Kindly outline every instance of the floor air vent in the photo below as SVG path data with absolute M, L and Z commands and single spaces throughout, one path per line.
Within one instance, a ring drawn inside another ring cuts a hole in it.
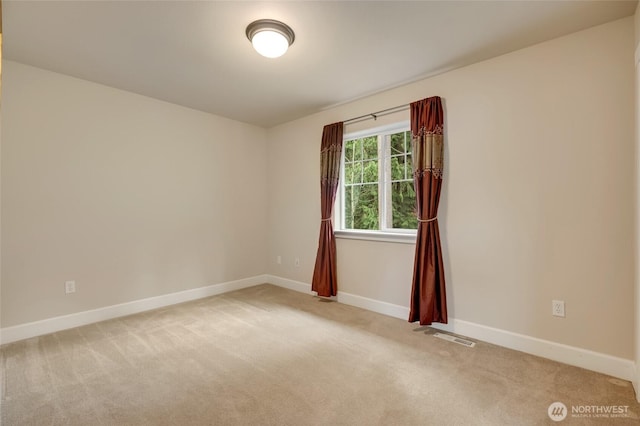
M 475 342 L 474 342 L 454 336 L 446 334 L 440 333 L 435 333 L 434 336 L 435 337 L 462 345 L 468 347 L 473 347 L 475 346 Z

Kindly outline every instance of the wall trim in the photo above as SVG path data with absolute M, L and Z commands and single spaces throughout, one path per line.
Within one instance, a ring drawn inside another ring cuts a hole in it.
M 475 339 L 549 359 L 570 365 L 583 368 L 633 382 L 636 378 L 636 367 L 633 361 L 593 351 L 546 340 L 501 329 L 491 327 L 459 319 L 449 318 L 450 324 L 432 324 L 433 328 Z M 336 300 L 341 303 L 362 308 L 407 321 L 410 308 L 339 291 Z M 282 287 L 308 294 L 314 294 L 310 289 L 310 284 L 300 282 L 271 275 L 267 275 L 267 282 Z
M 546 340 L 534 337 L 457 319 L 451 319 L 450 324 L 434 324 L 433 328 L 470 337 L 494 344 L 556 361 L 574 366 L 583 368 L 633 382 L 635 369 L 635 363 L 631 360 Z
M 640 296 L 636 295 L 636 302 L 636 363 L 634 377 L 632 381 L 637 401 L 640 402 L 640 327 Z M 640 120 L 640 106 L 638 97 L 640 81 L 636 75 L 636 151 L 640 149 L 640 125 L 638 121 Z M 634 58 L 636 68 L 640 68 L 640 41 L 636 46 Z M 640 234 L 638 228 L 640 224 L 636 218 L 636 256 L 640 248 Z M 636 266 L 636 293 L 640 292 L 640 270 Z M 640 12 L 640 3 L 636 11 L 636 27 L 639 21 L 637 16 Z M 636 179 L 637 185 L 640 185 L 640 176 L 636 170 Z M 638 193 L 636 202 L 639 209 L 640 208 L 639 199 L 640 193 Z M 635 214 L 638 215 L 638 209 Z M 636 154 L 638 162 L 638 154 Z
M 280 287 L 311 295 L 317 294 L 311 290 L 311 284 L 304 283 L 299 281 L 293 280 L 272 275 L 265 275 L 266 282 Z M 332 297 L 331 299 L 336 299 Z
M 397 305 L 339 291 L 337 296 L 328 298 L 344 304 L 357 307 L 379 313 L 389 316 L 406 320 L 409 313 L 408 308 Z M 311 289 L 311 284 L 307 284 L 302 282 L 293 280 L 271 275 L 267 275 L 267 282 L 274 285 L 307 294 L 312 295 L 317 295 Z
M 310 284 L 266 274 L 168 294 L 52 318 L 0 329 L 0 345 L 93 323 L 229 292 L 266 283 L 314 296 Z M 433 328 L 453 333 L 575 366 L 602 373 L 633 382 L 638 395 L 636 367 L 634 361 L 512 332 L 462 320 L 450 318 L 450 324 L 434 324 Z M 349 293 L 339 292 L 333 299 L 340 303 L 361 308 L 407 321 L 409 308 Z
M 25 339 L 115 318 L 185 302 L 225 293 L 261 284 L 268 282 L 266 274 L 253 277 L 211 285 L 138 300 L 105 307 L 37 321 L 0 329 L 0 344 L 5 344 Z

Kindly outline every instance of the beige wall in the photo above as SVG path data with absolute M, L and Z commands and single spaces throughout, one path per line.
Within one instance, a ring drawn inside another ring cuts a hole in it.
M 443 96 L 446 112 L 446 170 L 440 214 L 451 317 L 627 358 L 634 359 L 634 233 L 634 204 L 634 121 L 633 18 L 627 18 L 415 83 L 267 130 L 12 62 L 3 62 L 2 149 L 2 297 L 0 322 L 3 327 L 266 273 L 310 283 L 317 246 L 319 215 L 318 148 L 324 124 L 434 95 Z M 414 245 L 340 239 L 338 262 L 341 291 L 408 307 Z M 567 319 L 551 317 L 550 299 L 566 300 Z M 63 283 L 75 279 L 79 291 L 65 297 Z M 238 191 L 230 183 L 252 183 Z
M 446 170 L 439 214 L 446 269 L 450 315 L 455 318 L 630 359 L 634 359 L 634 237 L 632 231 L 634 224 L 634 72 L 633 61 L 634 19 L 629 17 L 331 109 L 269 130 L 269 273 L 309 284 L 316 252 L 319 224 L 319 148 L 322 125 L 434 95 L 444 98 L 446 117 Z M 413 245 L 349 240 L 337 241 L 339 287 L 341 291 L 408 307 Z M 551 299 L 566 301 L 566 319 L 551 317 Z M 292 264 L 295 256 L 300 256 L 300 268 Z M 277 254 L 282 256 L 283 264 L 275 263 Z
M 266 208 L 266 133 L 264 129 L 9 61 L 3 65 L 2 134 L 2 327 L 3 327 L 262 274 L 266 268 L 266 219 L 262 213 Z M 64 281 L 76 280 L 77 293 L 64 295 Z

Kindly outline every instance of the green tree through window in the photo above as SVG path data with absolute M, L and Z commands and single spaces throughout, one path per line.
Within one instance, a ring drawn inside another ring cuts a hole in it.
M 343 145 L 342 215 L 344 229 L 393 231 L 398 230 L 411 230 L 417 228 L 416 210 L 412 171 L 410 131 L 404 129 L 367 135 L 356 138 L 347 138 Z

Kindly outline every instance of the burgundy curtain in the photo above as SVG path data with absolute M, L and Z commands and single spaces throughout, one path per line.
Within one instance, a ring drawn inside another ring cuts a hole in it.
M 343 123 L 341 122 L 324 126 L 321 147 L 321 177 L 320 181 L 321 195 L 321 218 L 319 242 L 311 289 L 321 296 L 329 297 L 337 295 L 337 283 L 336 250 L 334 234 L 331 219 L 339 182 L 343 137 Z
M 442 257 L 437 214 L 443 174 L 443 133 L 444 115 L 440 97 L 432 97 L 410 104 L 414 183 L 416 195 L 418 222 L 409 322 L 419 321 L 421 325 L 428 325 L 434 322 L 447 323 L 447 313 L 444 270 Z

